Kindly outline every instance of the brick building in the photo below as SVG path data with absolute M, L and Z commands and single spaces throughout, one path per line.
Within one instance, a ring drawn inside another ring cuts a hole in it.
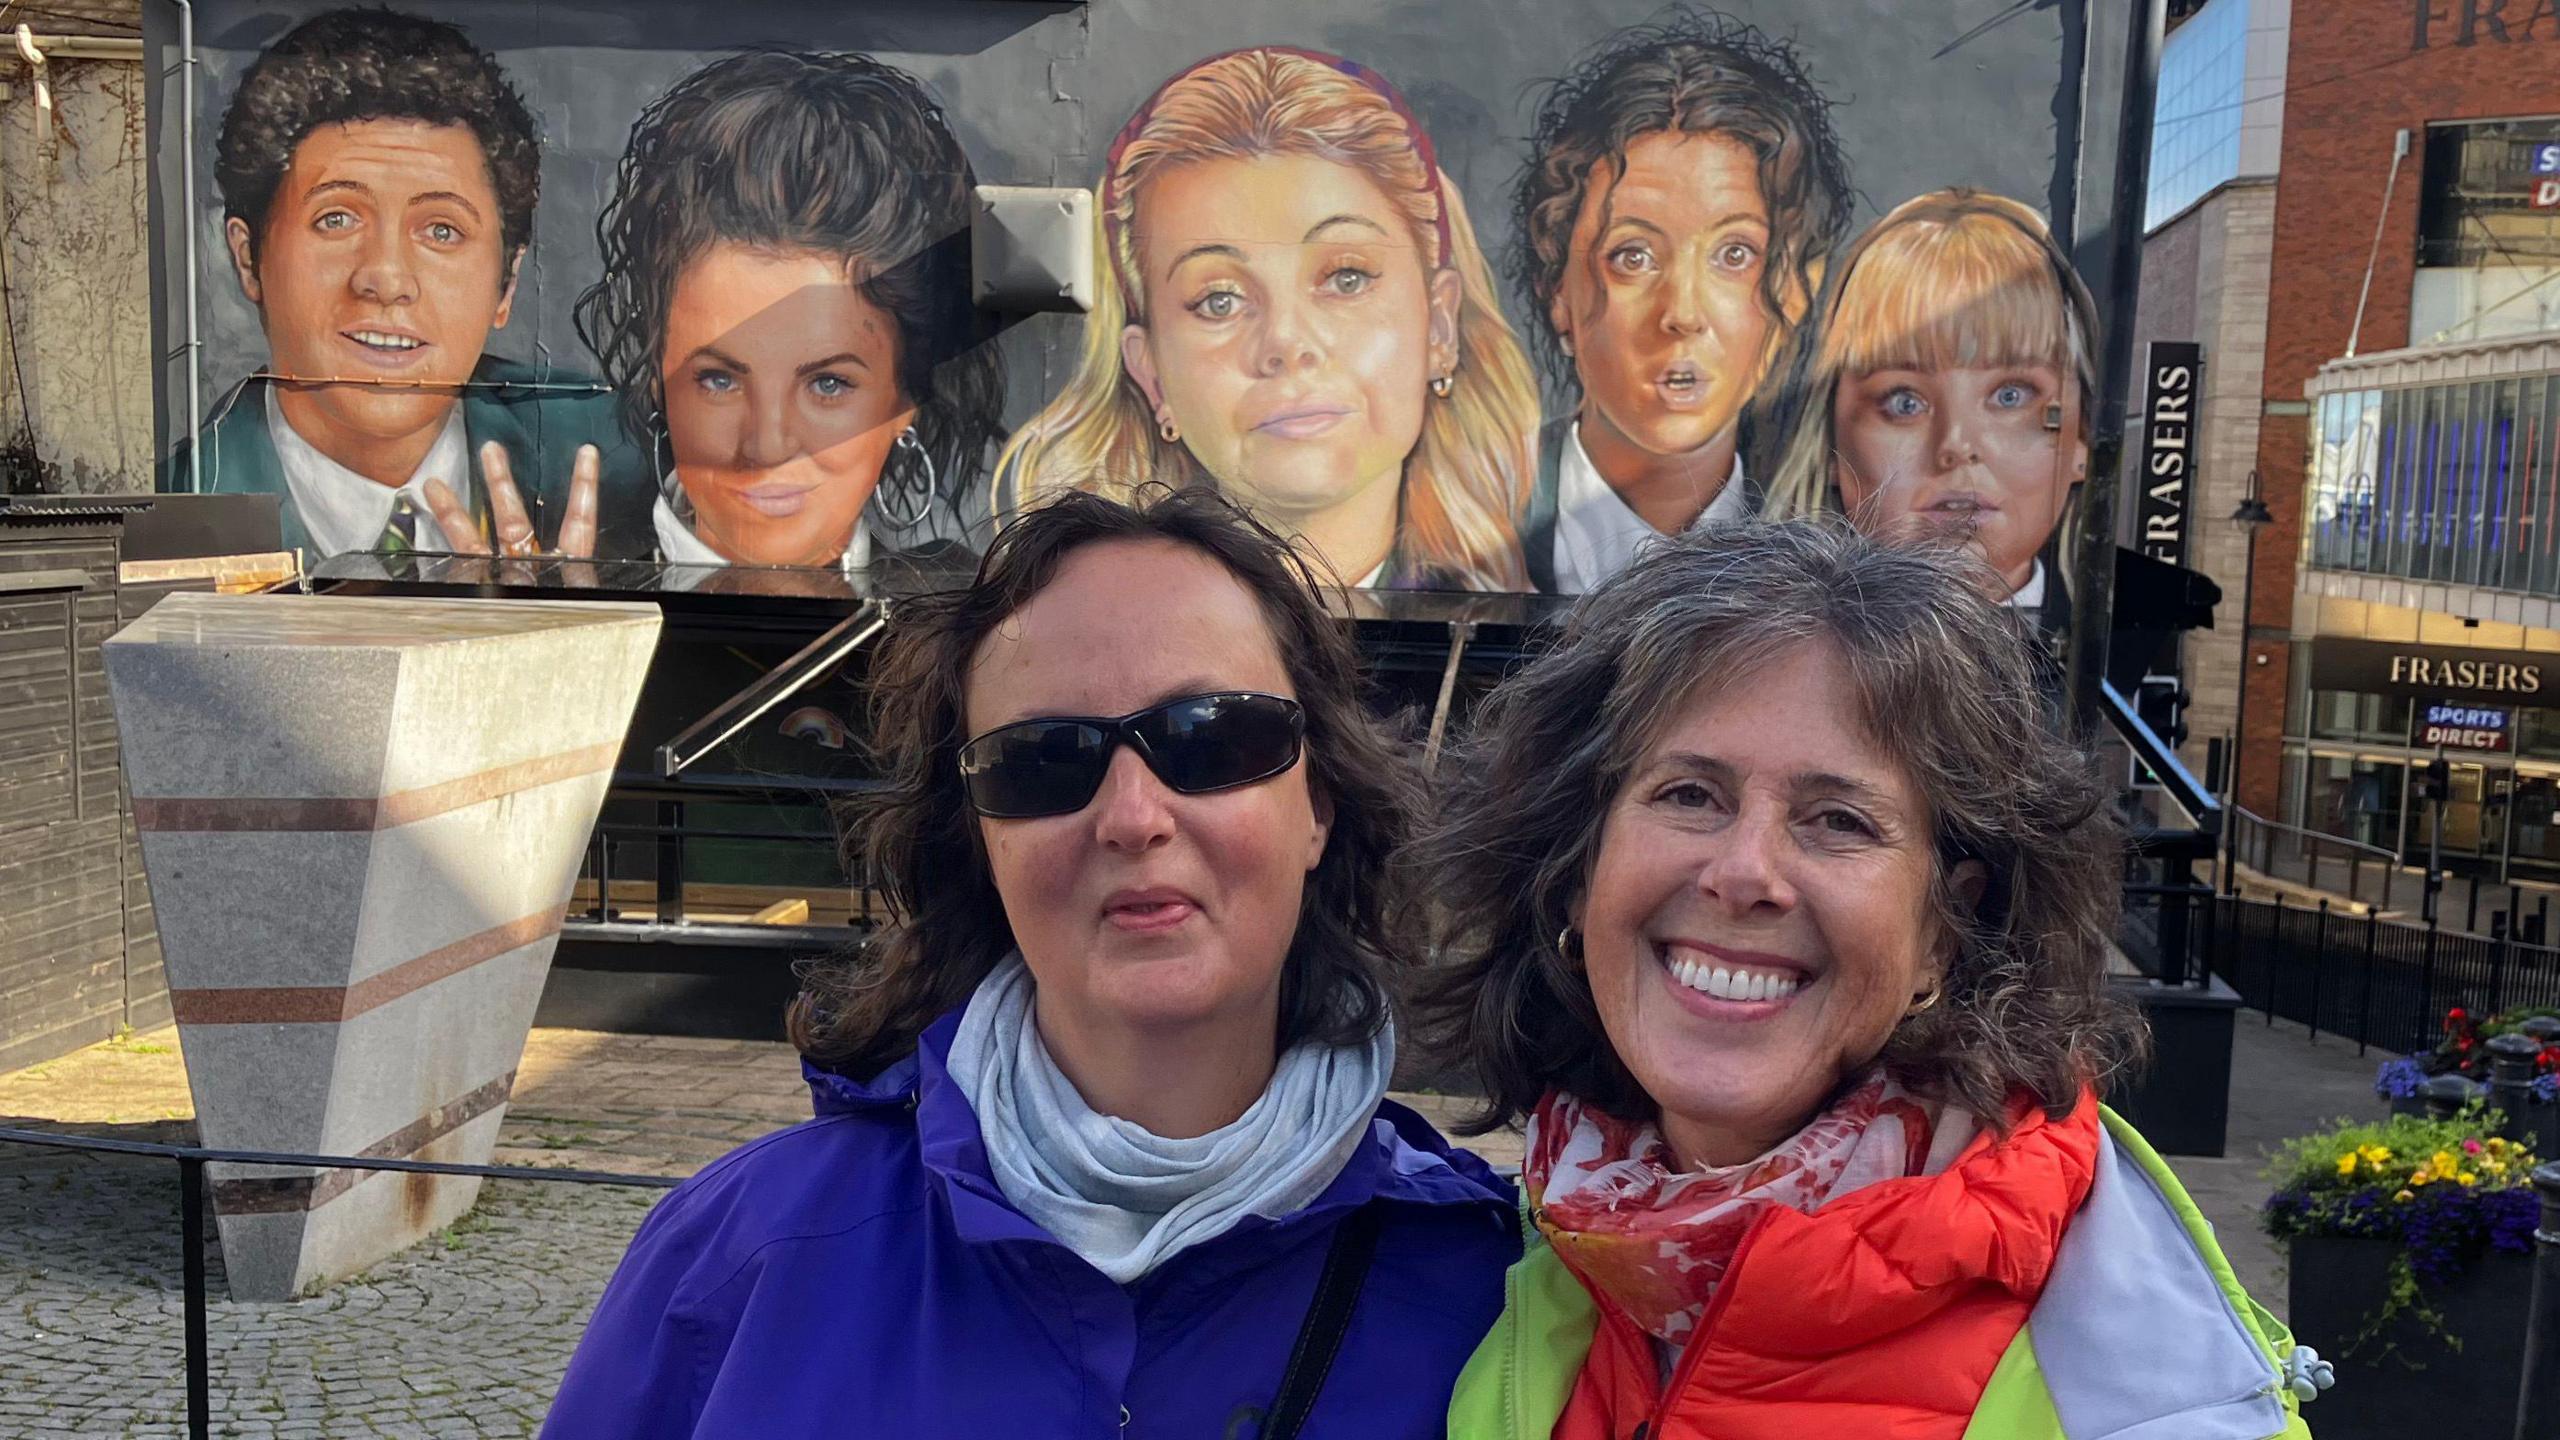
M 2231 680 L 2232 603 L 2216 641 L 2190 653 L 2196 735 L 2226 735 L 2242 708 L 2238 803 L 2259 816 L 2413 855 L 2435 815 L 2411 795 L 2411 768 L 2442 752 L 2453 762 L 2453 793 L 2442 813 L 2447 858 L 2480 874 L 2560 876 L 2560 707 L 2560 671 L 2560 0 L 2212 0 L 2171 37 L 2172 56 L 2236 8 L 2248 14 L 2236 88 L 2197 100 L 2191 112 L 2268 116 L 2273 128 L 2245 131 L 2232 163 L 2205 166 L 2209 190 L 2165 217 L 2155 192 L 2143 318 L 2153 338 L 2202 339 L 2223 363 L 2207 394 L 2202 484 L 2192 514 L 2204 564 L 2236 599 L 2245 557 L 2241 532 L 2225 522 L 2253 469 L 2273 521 L 2261 530 L 2247 617 L 2246 705 Z M 2170 69 L 2163 79 L 2162 146 L 2175 147 L 2182 125 Z

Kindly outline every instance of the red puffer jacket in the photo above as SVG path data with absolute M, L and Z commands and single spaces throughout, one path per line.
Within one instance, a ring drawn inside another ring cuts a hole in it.
M 1878 1183 L 1807 1214 L 1774 1208 L 1753 1225 L 1665 1388 L 1650 1339 L 1604 1296 L 1590 1354 L 1553 1436 L 1562 1440 L 1960 1440 L 2003 1352 L 2024 1325 L 2051 1269 L 2066 1226 L 2090 1190 L 2102 1137 L 2096 1102 L 2086 1099 L 2062 1122 L 2026 1108 L 2002 1145 L 1986 1132 L 1938 1175 Z

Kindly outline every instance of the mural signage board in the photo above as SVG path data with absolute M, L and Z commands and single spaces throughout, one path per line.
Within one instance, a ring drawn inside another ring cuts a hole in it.
M 1657 0 L 1474 0 L 1465 25 L 1406 0 L 1275 0 L 1255 7 L 1104 0 L 1076 7 L 914 0 L 851 6 L 471 1 L 350 9 L 302 0 L 199 0 L 191 58 L 155 6 L 150 41 L 172 75 L 194 60 L 196 112 L 154 125 L 160 224 L 162 489 L 277 494 L 290 544 L 315 558 L 420 549 L 866 572 L 887 556 L 976 551 L 1021 508 L 1068 491 L 1207 483 L 1308 544 L 1348 583 L 1379 588 L 1574 593 L 1615 573 L 1657 535 L 1732 518 L 1834 512 L 1895 541 L 1964 543 L 1982 556 L 2001 596 L 2057 625 L 2068 610 L 2058 555 L 2080 512 L 2102 325 L 2074 256 L 2106 254 L 2119 71 L 2086 37 L 2121 33 L 2123 4 L 2012 8 L 1989 20 L 1974 0 L 1741 1 L 1664 11 Z M 1096 303 L 1086 315 L 1005 316 L 973 305 L 969 264 L 974 185 L 1083 187 L 1095 196 Z M 1744 137 L 1775 134 L 1785 159 L 1761 159 Z
M 2152 342 L 2148 348 L 2143 416 L 2144 430 L 2139 466 L 2131 482 L 2139 491 L 2137 548 L 2152 558 L 2179 565 L 2185 564 L 2189 492 L 2193 476 L 2193 448 L 2203 367 L 2201 346 L 2193 342 Z
M 2419 747 L 2503 752 L 2510 747 L 2511 712 L 2507 709 L 2444 703 L 2426 705 L 2414 742 Z

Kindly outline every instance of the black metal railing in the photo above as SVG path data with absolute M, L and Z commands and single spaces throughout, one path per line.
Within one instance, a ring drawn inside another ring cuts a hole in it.
M 2211 972 L 2238 992 L 2244 1005 L 2310 1028 L 2398 1054 L 2430 1049 L 2441 1035 L 2444 1018 L 2455 1006 L 2483 1016 L 2522 1006 L 2560 1006 L 2560 949 L 2384 920 L 2374 911 L 2357 916 L 2324 900 L 2312 906 L 2220 896 L 2206 951 Z
M 0 1143 L 100 1154 L 117 1154 L 173 1161 L 179 1174 L 186 1402 L 190 1440 L 209 1440 L 212 1432 L 211 1376 L 208 1331 L 204 1168 L 208 1162 L 415 1173 L 564 1184 L 673 1189 L 681 1178 L 586 1170 L 462 1164 L 401 1159 L 224 1150 L 0 1127 Z

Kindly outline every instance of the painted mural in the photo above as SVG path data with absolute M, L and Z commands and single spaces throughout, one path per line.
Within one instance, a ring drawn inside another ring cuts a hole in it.
M 2070 23 L 1989 3 L 1674 8 L 1597 3 L 1574 11 L 1501 0 L 1456 36 L 1421 3 L 1254 6 L 1255 29 L 1298 14 L 1313 44 L 1224 35 L 1245 18 L 1134 0 L 1062 8 L 963 0 L 926 17 L 891 3 L 810 13 L 752 2 L 721 18 L 640 5 L 545 31 L 542 6 L 201 4 L 197 34 L 216 38 L 195 128 L 212 191 L 178 208 L 199 230 L 209 386 L 199 424 L 165 383 L 163 488 L 279 494 L 289 543 L 314 558 L 406 549 L 864 574 L 888 555 L 967 553 L 1014 513 L 1063 492 L 1205 482 L 1305 544 L 1345 585 L 1579 593 L 1665 535 L 1753 514 L 1838 513 L 1881 536 L 1972 548 L 1997 592 L 2053 622 L 2068 609 L 2057 552 L 2085 478 L 2098 320 L 2053 209 L 2086 202 L 2056 116 L 2081 82 Z M 1079 317 L 1001 317 L 971 303 L 971 187 L 979 181 L 1089 186 L 1096 196 L 1099 303 Z M 1910 61 L 1934 37 L 1939 69 Z

